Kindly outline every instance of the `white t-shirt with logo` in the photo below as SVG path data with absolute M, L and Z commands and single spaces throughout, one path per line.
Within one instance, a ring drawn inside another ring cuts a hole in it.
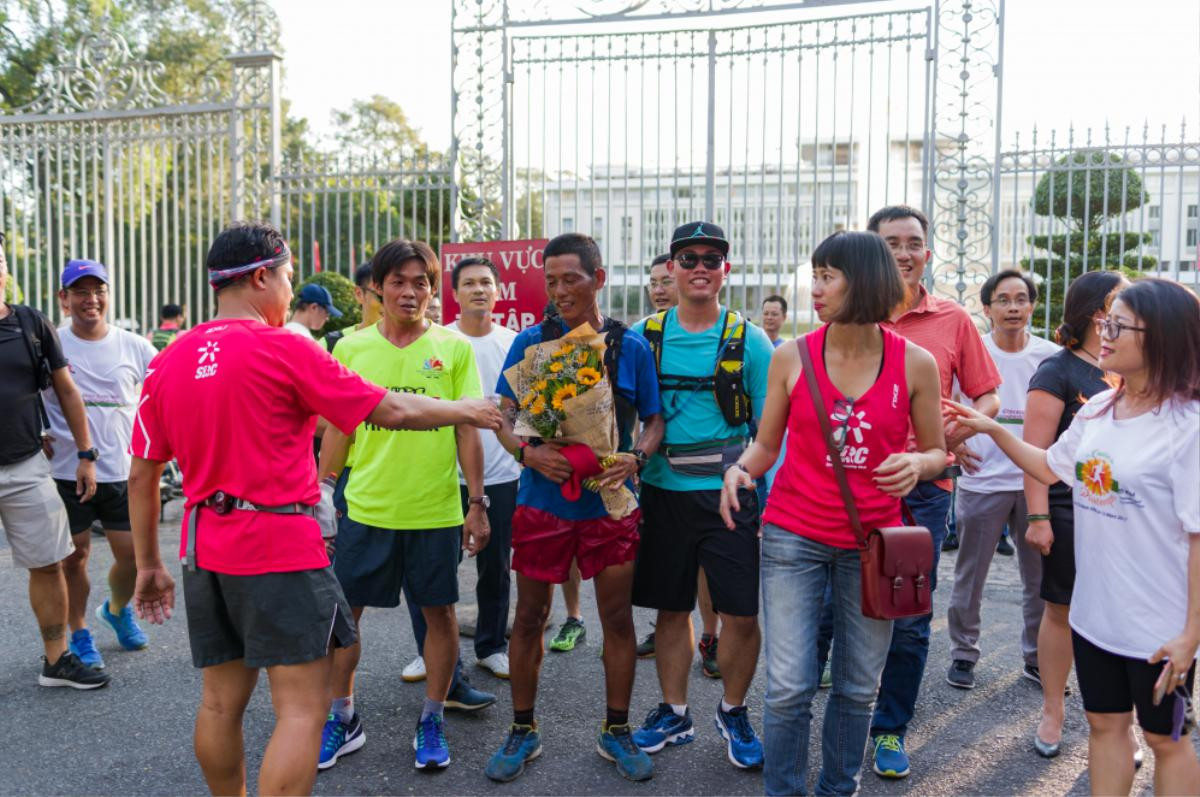
M 448 329 L 463 335 L 472 344 L 485 398 L 492 401 L 499 401 L 496 389 L 501 369 L 517 333 L 501 325 L 493 324 L 491 332 L 487 336 L 476 337 L 463 333 L 457 320 L 446 325 Z M 514 481 L 520 477 L 520 466 L 500 443 L 495 433 L 489 430 L 480 430 L 484 453 L 484 485 L 494 485 Z M 465 483 L 460 470 L 460 483 Z
M 1069 617 L 1071 628 L 1096 646 L 1122 656 L 1144 659 L 1184 630 L 1187 609 L 1189 536 L 1200 532 L 1200 401 L 1174 401 L 1133 418 L 1114 420 L 1112 408 L 1097 412 L 1111 401 L 1112 389 L 1094 395 L 1079 411 L 1066 433 L 1048 450 L 1047 461 L 1052 471 L 1073 488 L 1076 577 Z
M 100 452 L 95 468 L 97 481 L 105 484 L 128 480 L 131 459 L 128 452 L 141 385 L 150 361 L 159 353 L 148 340 L 112 325 L 104 338 L 94 341 L 81 339 L 74 334 L 68 324 L 59 328 L 58 332 L 71 376 L 83 398 L 93 446 Z M 78 463 L 77 450 L 56 394 L 52 388 L 42 392 L 52 434 L 56 439 L 51 466 L 53 478 L 75 480 Z
M 284 324 L 284 328 L 301 336 L 313 339 L 312 333 L 310 329 L 302 323 L 295 321 L 290 321 Z
M 995 419 L 1020 439 L 1022 435 L 1029 382 L 1041 362 L 1059 351 L 1060 346 L 1031 334 L 1025 347 L 1019 352 L 1006 352 L 995 343 L 992 333 L 983 336 L 985 347 L 991 356 L 1003 380 L 998 389 L 1000 409 Z M 997 446 L 989 435 L 976 435 L 967 442 L 968 448 L 981 456 L 979 470 L 973 474 L 963 473 L 958 480 L 958 487 L 980 494 L 1004 491 L 1020 491 L 1024 489 L 1023 473 Z

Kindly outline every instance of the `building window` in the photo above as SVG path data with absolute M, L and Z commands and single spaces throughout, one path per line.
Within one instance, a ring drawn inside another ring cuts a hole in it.
M 573 217 L 563 217 L 561 227 L 563 233 L 569 233 L 574 231 L 574 221 Z
M 598 248 L 603 249 L 604 231 L 604 217 L 594 217 L 593 222 L 593 232 L 592 236 L 596 243 Z
M 1148 206 L 1148 218 L 1153 219 L 1160 219 L 1160 206 Z
M 1151 231 L 1150 236 L 1150 240 L 1149 245 L 1152 247 L 1158 247 L 1160 244 L 1160 231 L 1156 229 Z
M 1195 204 L 1187 205 L 1187 210 L 1186 212 L 1187 218 L 1197 218 L 1198 214 L 1198 210 L 1200 210 L 1200 206 Z
M 628 263 L 632 257 L 633 233 L 633 220 L 632 216 L 621 216 L 621 258 L 623 262 Z
M 1193 227 L 1186 230 L 1186 246 L 1191 247 L 1195 247 L 1197 244 L 1197 229 Z
M 1195 261 L 1180 261 L 1179 266 L 1179 272 L 1189 272 L 1194 270 L 1196 264 Z

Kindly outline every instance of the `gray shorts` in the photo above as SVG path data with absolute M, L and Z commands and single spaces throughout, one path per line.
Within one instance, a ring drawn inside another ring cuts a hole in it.
M 14 566 L 27 569 L 40 568 L 60 562 L 74 551 L 68 524 L 68 515 L 50 473 L 49 461 L 39 452 L 28 459 L 8 465 L 0 465 L 0 520 L 11 548 Z
M 357 640 L 350 609 L 330 568 L 245 576 L 221 574 L 201 569 L 194 572 L 186 568 L 182 572 L 189 638 L 194 667 L 203 668 L 239 659 L 252 668 L 301 664 L 324 657 L 331 648 L 352 646 Z

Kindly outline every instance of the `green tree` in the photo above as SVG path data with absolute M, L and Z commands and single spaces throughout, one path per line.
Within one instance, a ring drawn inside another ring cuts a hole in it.
M 1120 155 L 1106 149 L 1083 149 L 1062 157 L 1038 180 L 1033 199 L 1034 214 L 1055 219 L 1062 233 L 1028 236 L 1026 240 L 1040 252 L 1021 260 L 1022 269 L 1042 276 L 1041 299 L 1049 305 L 1051 331 L 1061 323 L 1063 301 L 1070 282 L 1087 270 L 1122 270 L 1131 280 L 1140 275 L 1139 269 L 1154 269 L 1155 258 L 1138 255 L 1139 245 L 1151 243 L 1151 234 L 1142 232 L 1120 231 L 1120 216 L 1140 207 L 1149 197 L 1136 171 L 1124 165 Z M 1046 316 L 1040 312 L 1035 315 L 1035 325 Z
M 330 318 L 315 337 L 321 338 L 333 331 L 356 325 L 361 322 L 361 308 L 354 295 L 354 285 L 350 279 L 338 273 L 330 271 L 324 271 L 311 275 L 302 282 L 300 287 L 309 284 L 318 284 L 330 291 L 335 307 L 344 314 L 339 318 Z

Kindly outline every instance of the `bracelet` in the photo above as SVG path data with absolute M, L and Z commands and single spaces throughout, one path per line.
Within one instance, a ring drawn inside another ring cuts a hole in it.
M 729 470 L 733 468 L 737 468 L 741 470 L 749 476 L 753 478 L 749 472 L 743 464 L 739 462 L 735 462 L 725 466 L 722 472 L 723 476 L 727 474 Z
M 1051 521 L 1051 515 L 1047 513 L 1034 513 L 1032 514 L 1027 514 L 1027 522 L 1042 521 Z
M 330 473 L 323 478 L 321 482 L 322 484 L 326 484 L 335 489 L 337 484 L 338 476 L 332 473 Z

